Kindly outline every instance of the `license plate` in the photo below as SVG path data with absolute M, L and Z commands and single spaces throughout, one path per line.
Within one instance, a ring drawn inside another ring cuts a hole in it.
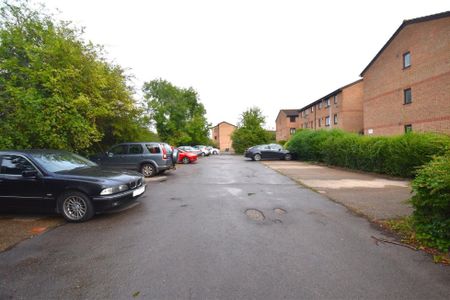
M 133 197 L 140 195 L 143 193 L 144 193 L 145 189 L 145 186 L 143 186 L 139 188 L 134 191 L 133 192 Z

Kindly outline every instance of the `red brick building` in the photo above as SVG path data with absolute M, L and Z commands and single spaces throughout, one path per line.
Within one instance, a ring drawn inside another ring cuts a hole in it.
M 279 111 L 276 120 L 276 141 L 287 141 L 295 131 L 296 129 L 300 128 L 300 124 L 299 111 L 298 109 L 283 109 Z
M 234 152 L 234 149 L 232 147 L 232 143 L 231 136 L 234 131 L 237 127 L 234 125 L 230 123 L 224 121 L 222 122 L 221 122 L 211 129 L 212 137 L 212 139 L 216 142 L 218 147 L 221 152 Z
M 300 109 L 300 128 L 307 128 L 316 130 L 336 128 L 351 132 L 359 133 L 363 131 L 363 110 L 362 106 L 363 94 L 363 81 L 361 79 L 336 90 L 329 94 L 315 101 Z
M 450 133 L 450 12 L 438 14 L 404 21 L 397 30 L 368 65 L 361 74 L 364 80 L 363 99 L 364 121 L 364 133 L 371 135 L 388 135 L 401 134 L 407 131 L 428 131 L 446 133 Z

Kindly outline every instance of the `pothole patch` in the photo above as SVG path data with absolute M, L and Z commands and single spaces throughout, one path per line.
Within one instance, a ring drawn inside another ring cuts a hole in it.
M 274 211 L 276 214 L 281 215 L 282 215 L 287 213 L 287 211 L 281 208 L 275 208 Z
M 273 223 L 278 224 L 282 224 L 283 223 L 282 220 L 278 219 L 276 219 L 272 220 Z
M 264 213 L 256 209 L 247 209 L 245 212 L 245 213 L 249 219 L 256 221 L 263 221 L 265 218 Z

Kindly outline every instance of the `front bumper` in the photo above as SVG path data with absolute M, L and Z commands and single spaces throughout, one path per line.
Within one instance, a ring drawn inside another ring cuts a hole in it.
M 250 152 L 245 151 L 247 152 L 244 153 L 244 157 L 249 158 L 253 158 L 253 156 L 254 154 Z
M 146 189 L 146 185 L 144 184 L 139 187 L 135 189 L 126 191 L 124 192 L 111 195 L 92 197 L 94 207 L 96 212 L 99 212 L 118 208 L 128 204 L 134 201 L 145 193 Z

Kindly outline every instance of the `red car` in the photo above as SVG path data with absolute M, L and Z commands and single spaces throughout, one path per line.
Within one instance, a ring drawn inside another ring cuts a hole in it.
M 195 162 L 197 159 L 198 158 L 196 154 L 179 149 L 178 150 L 178 163 L 181 163 L 186 164 Z

